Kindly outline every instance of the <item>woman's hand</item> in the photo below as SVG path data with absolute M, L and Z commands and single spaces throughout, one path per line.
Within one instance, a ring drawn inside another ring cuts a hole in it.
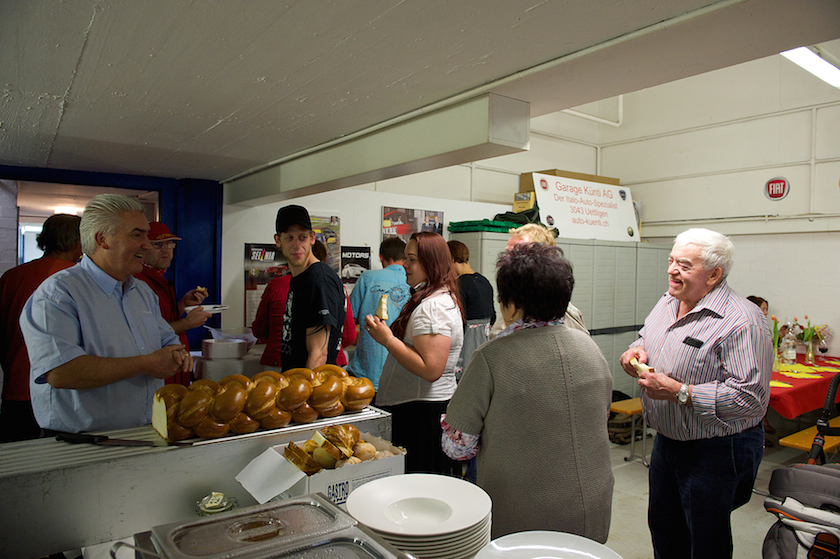
M 365 318 L 365 328 L 374 340 L 384 346 L 394 337 L 393 333 L 387 323 L 373 315 L 367 315 Z

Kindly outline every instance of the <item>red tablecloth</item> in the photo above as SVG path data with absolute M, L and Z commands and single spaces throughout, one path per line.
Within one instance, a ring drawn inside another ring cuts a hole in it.
M 783 366 L 781 371 L 771 373 L 770 406 L 777 412 L 785 418 L 792 419 L 800 415 L 823 407 L 832 378 L 840 372 L 840 358 L 817 356 L 815 366 L 805 366 L 804 361 L 804 354 L 797 354 L 797 364 L 792 366 Z M 818 378 L 798 378 L 794 375 L 802 373 L 809 375 L 818 375 Z M 778 383 L 783 383 L 791 386 L 773 386 Z M 840 391 L 835 401 L 840 401 Z

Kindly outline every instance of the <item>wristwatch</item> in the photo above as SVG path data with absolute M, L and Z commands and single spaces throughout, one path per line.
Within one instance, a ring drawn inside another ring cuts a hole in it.
M 689 393 L 689 389 L 688 385 L 684 383 L 680 388 L 677 394 L 677 402 L 682 405 L 686 405 L 688 401 Z

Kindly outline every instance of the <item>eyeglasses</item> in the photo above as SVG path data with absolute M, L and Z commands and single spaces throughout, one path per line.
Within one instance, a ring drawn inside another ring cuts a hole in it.
M 151 243 L 153 249 L 157 250 L 164 249 L 172 249 L 177 245 L 173 240 L 169 242 L 155 242 Z

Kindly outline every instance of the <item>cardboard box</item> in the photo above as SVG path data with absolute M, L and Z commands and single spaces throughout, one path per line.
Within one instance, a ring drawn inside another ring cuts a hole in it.
M 533 208 L 536 204 L 536 194 L 533 190 L 529 192 L 522 192 L 514 194 L 513 212 L 517 213 L 523 211 Z
M 546 170 L 534 172 L 536 173 L 556 176 L 601 183 L 619 186 L 621 181 L 617 178 L 605 177 L 599 176 L 560 170 Z M 528 192 L 534 190 L 533 173 L 524 173 L 520 175 L 520 193 Z
M 378 450 L 389 450 L 396 455 L 378 460 L 370 460 L 336 469 L 325 469 L 311 476 L 307 476 L 283 456 L 285 445 L 273 446 L 254 459 L 236 476 L 236 479 L 261 505 L 277 497 L 294 497 L 319 492 L 323 493 L 334 503 L 344 508 L 347 498 L 351 492 L 365 483 L 388 476 L 403 474 L 405 470 L 405 450 L 394 446 L 389 442 L 368 433 L 361 433 L 361 440 L 369 442 Z M 294 443 L 302 446 L 304 441 Z

